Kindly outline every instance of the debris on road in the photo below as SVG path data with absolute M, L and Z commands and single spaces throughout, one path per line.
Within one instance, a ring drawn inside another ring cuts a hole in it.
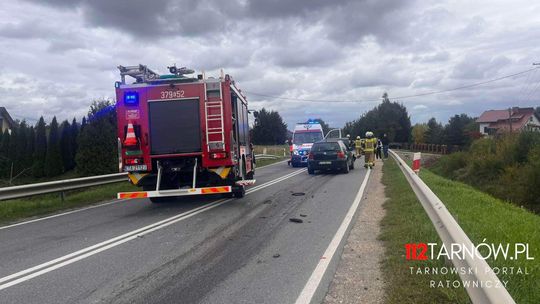
M 303 192 L 296 192 L 291 194 L 294 196 L 303 196 L 306 194 Z
M 280 254 L 275 254 L 274 253 L 273 258 L 279 258 L 280 256 Z
M 307 217 L 307 215 L 305 214 L 300 214 L 301 217 Z
M 303 223 L 303 220 L 298 218 L 290 218 L 289 221 L 296 223 Z

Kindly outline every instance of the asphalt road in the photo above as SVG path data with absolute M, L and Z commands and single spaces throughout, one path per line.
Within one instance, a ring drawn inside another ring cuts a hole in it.
M 160 204 L 153 204 L 144 199 L 118 201 L 50 218 L 8 227 L 0 227 L 0 303 L 295 303 L 322 259 L 331 258 L 324 255 L 354 202 L 367 172 L 359 159 L 356 163 L 357 168 L 348 174 L 320 174 L 310 177 L 304 168 L 290 168 L 284 162 L 258 169 L 256 173 L 257 184 L 249 188 L 245 198 L 229 200 L 211 196 L 187 197 Z M 313 302 L 319 302 L 323 297 L 334 272 L 344 238 L 324 275 L 313 297 Z M 303 223 L 290 222 L 290 218 L 302 219 Z

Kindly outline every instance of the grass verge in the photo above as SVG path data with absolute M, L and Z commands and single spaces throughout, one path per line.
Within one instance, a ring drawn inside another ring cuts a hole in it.
M 474 244 L 485 242 L 489 244 L 510 244 L 510 248 L 514 248 L 514 243 L 523 243 L 529 245 L 529 256 L 536 259 L 528 261 L 524 255 L 514 260 L 507 260 L 500 258 L 486 260 L 492 268 L 497 268 L 501 271 L 498 275 L 500 280 L 508 281 L 507 289 L 517 303 L 540 303 L 540 216 L 510 203 L 503 201 L 463 183 L 450 180 L 440 176 L 424 168 L 420 174 L 421 178 L 442 201 Z M 527 269 L 528 274 L 519 274 L 501 273 L 505 267 L 509 271 L 511 266 L 515 271 L 519 268 L 523 270 Z
M 64 201 L 61 200 L 60 193 L 49 194 L 0 202 L 0 224 L 5 224 L 19 219 L 50 214 L 62 210 L 70 209 L 100 202 L 114 199 L 117 192 L 128 191 L 137 191 L 138 188 L 132 185 L 128 182 L 117 183 L 71 191 L 66 192 Z
M 385 187 L 385 194 L 389 198 L 385 203 L 386 214 L 381 223 L 381 234 L 380 239 L 384 242 L 385 250 L 385 255 L 382 262 L 382 268 L 386 282 L 386 303 L 470 303 L 464 288 L 430 288 L 430 281 L 452 281 L 459 280 L 458 275 L 411 274 L 410 266 L 415 269 L 427 267 L 440 269 L 447 266 L 443 260 L 416 261 L 406 260 L 404 245 L 408 243 L 441 243 L 440 239 L 421 205 L 398 166 L 393 160 L 389 159 L 383 166 L 383 183 Z
M 498 272 L 499 279 L 508 282 L 507 289 L 517 303 L 540 303 L 540 217 L 526 210 L 488 195 L 468 185 L 441 177 L 426 169 L 421 169 L 420 177 L 442 201 L 474 244 L 486 243 L 513 247 L 515 243 L 524 243 L 529 245 L 529 256 L 536 259 L 528 260 L 523 255 L 514 260 L 506 260 L 500 257 L 496 260 L 492 258 L 486 261 Z M 464 289 L 442 288 L 430 288 L 426 284 L 427 280 L 454 280 L 438 275 L 428 275 L 414 276 L 403 270 L 414 263 L 405 260 L 403 244 L 411 242 L 440 242 L 430 221 L 415 196 L 398 166 L 394 161 L 388 161 L 383 168 L 383 181 L 386 186 L 386 194 L 390 199 L 385 205 L 387 215 L 383 222 L 383 231 L 382 238 L 386 245 L 387 257 L 383 264 L 383 268 L 389 281 L 387 293 L 389 303 L 460 303 L 469 301 Z M 417 263 L 413 266 L 430 266 L 441 267 L 444 262 L 430 261 L 426 263 Z M 517 269 L 521 269 L 525 274 L 517 274 Z M 507 269 L 507 273 L 503 273 L 503 269 Z

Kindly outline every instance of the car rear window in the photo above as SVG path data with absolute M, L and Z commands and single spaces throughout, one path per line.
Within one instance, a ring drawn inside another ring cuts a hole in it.
M 333 151 L 339 151 L 341 150 L 338 143 L 337 142 L 333 142 L 333 143 L 328 142 L 326 143 L 315 143 L 312 148 L 313 153 L 314 152 Z

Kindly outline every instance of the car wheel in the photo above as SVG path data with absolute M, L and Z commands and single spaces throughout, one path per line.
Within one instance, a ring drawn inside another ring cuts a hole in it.
M 312 167 L 311 169 L 308 165 L 308 174 L 312 175 L 316 172 L 315 171 Z
M 349 167 L 349 166 L 347 163 L 344 169 L 343 168 L 343 173 L 348 174 L 350 170 Z
M 292 167 L 298 167 L 297 163 L 293 162 L 291 162 Z
M 349 167 L 350 170 L 353 170 L 354 168 L 354 166 L 355 162 L 353 158 L 353 161 L 352 161 L 350 166 Z

